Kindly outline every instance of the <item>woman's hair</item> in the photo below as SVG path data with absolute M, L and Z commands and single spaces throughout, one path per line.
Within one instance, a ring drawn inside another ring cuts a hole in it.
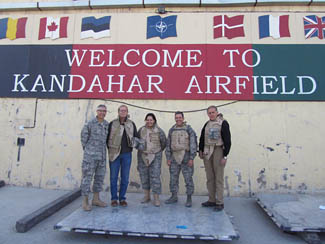
M 147 120 L 148 117 L 151 116 L 155 122 L 156 125 L 157 121 L 155 115 L 153 113 L 149 113 L 145 116 L 145 120 Z

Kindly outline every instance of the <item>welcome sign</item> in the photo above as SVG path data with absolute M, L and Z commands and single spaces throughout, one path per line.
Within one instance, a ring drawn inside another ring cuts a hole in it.
M 96 26 L 96 20 L 86 26 L 95 36 L 94 41 L 83 44 L 80 38 L 80 44 L 29 44 L 11 45 L 7 43 L 0 43 L 0 70 L 1 74 L 0 97 L 76 98 L 159 99 L 237 100 L 278 100 L 295 101 L 308 100 L 321 101 L 325 100 L 325 72 L 324 65 L 325 49 L 323 43 L 303 43 L 302 41 L 273 44 L 275 38 L 284 37 L 288 39 L 300 30 L 289 31 L 289 16 L 276 18 L 276 17 L 255 14 L 252 18 L 261 19 L 260 26 L 256 25 L 256 31 L 247 32 L 244 15 L 239 17 L 211 16 L 211 36 L 211 40 L 188 43 L 176 40 L 182 34 L 180 22 L 163 23 L 163 17 L 156 20 L 159 27 L 156 29 L 151 17 L 149 26 L 144 26 L 143 43 L 119 43 L 113 39 L 110 44 L 101 43 L 96 45 L 96 38 L 106 35 L 109 27 L 113 37 L 114 16 L 109 19 L 110 23 L 102 23 L 105 18 L 101 18 L 100 25 L 106 28 Z M 157 43 L 157 40 L 147 43 L 147 38 L 165 39 L 166 35 L 153 33 L 165 30 L 173 24 L 172 37 Z M 308 29 L 303 27 L 304 21 L 302 14 L 301 34 L 302 38 L 319 35 L 312 32 L 313 27 L 309 25 Z M 246 35 L 251 36 L 256 33 L 256 38 L 273 38 L 267 44 L 262 41 L 248 41 Z M 96 30 L 105 31 L 104 35 L 98 34 Z M 221 42 L 212 43 L 218 38 L 223 38 Z M 54 30 L 54 24 L 49 22 L 49 26 Z M 237 38 L 244 41 L 233 41 Z M 178 15 L 177 22 L 182 19 Z M 229 28 L 233 22 L 235 27 Z M 54 37 L 49 32 L 48 37 Z M 261 26 L 266 26 L 262 31 Z M 150 35 L 144 31 L 150 31 Z

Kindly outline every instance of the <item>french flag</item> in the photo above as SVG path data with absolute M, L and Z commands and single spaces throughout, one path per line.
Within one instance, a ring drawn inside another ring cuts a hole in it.
M 259 37 L 260 39 L 268 37 L 272 37 L 276 39 L 283 37 L 290 37 L 289 26 L 289 15 L 284 15 L 273 17 L 275 16 L 269 15 L 262 15 L 264 16 L 259 16 L 258 21 L 259 19 Z

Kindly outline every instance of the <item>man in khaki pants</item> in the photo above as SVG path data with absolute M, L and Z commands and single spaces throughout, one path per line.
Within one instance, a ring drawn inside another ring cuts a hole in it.
M 202 128 L 199 145 L 199 152 L 200 158 L 204 160 L 204 162 L 207 180 L 207 185 L 209 196 L 209 200 L 201 204 L 204 207 L 214 207 L 217 212 L 223 210 L 224 206 L 223 194 L 224 190 L 224 168 L 226 164 L 227 160 L 227 156 L 230 150 L 231 144 L 231 136 L 228 122 L 224 119 L 221 113 L 218 113 L 218 110 L 216 106 L 208 106 L 207 112 L 209 119 Z

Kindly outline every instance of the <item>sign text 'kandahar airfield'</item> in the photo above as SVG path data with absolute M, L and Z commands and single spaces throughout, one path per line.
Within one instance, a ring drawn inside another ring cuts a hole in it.
M 93 44 L 47 45 L 0 45 L 1 57 L 1 70 L 0 97 L 76 98 L 163 99 L 260 100 L 325 100 L 325 71 L 322 65 L 325 52 L 322 44 L 207 44 Z M 252 16 L 237 15 L 229 17 L 225 14 L 210 17 L 214 27 L 209 27 L 214 39 L 223 38 L 231 39 L 239 37 L 245 37 L 244 20 Z M 269 38 L 278 39 L 291 37 L 289 15 L 274 16 L 261 14 L 258 18 L 259 39 Z M 178 18 L 174 15 L 163 18 L 158 15 L 147 17 L 147 39 L 177 37 L 176 22 Z M 68 38 L 68 16 L 59 18 L 46 17 L 40 19 L 38 40 Z M 81 23 L 80 38 L 90 38 L 97 39 L 110 36 L 110 26 L 111 16 L 105 16 L 97 19 L 93 16 L 83 17 Z M 15 21 L 10 18 L 0 19 L 4 33 L 11 34 L 0 36 L 12 40 L 25 37 L 25 28 L 28 23 L 26 17 Z M 323 41 L 322 27 L 318 28 L 316 24 L 324 19 L 314 15 L 298 16 L 305 25 L 298 27 L 300 35 L 304 34 L 306 39 L 319 37 Z M 12 21 L 16 26 L 15 31 L 8 31 Z
M 287 72 L 278 71 L 268 65 L 278 66 L 286 61 L 274 54 L 270 54 L 269 45 L 228 45 L 214 45 L 150 45 L 114 45 L 115 49 L 110 45 L 81 45 L 76 48 L 65 48 L 61 46 L 58 51 L 62 52 L 57 63 L 53 63 L 52 67 L 65 65 L 64 69 L 68 73 L 61 73 L 51 72 L 51 65 L 47 74 L 37 73 L 25 73 L 16 72 L 12 74 L 11 93 L 68 93 L 69 97 L 78 98 L 90 97 L 107 98 L 160 98 L 181 99 L 187 98 L 198 99 L 233 99 L 252 100 L 257 96 L 296 97 L 311 96 L 317 92 L 321 81 L 311 73 L 301 72 L 290 64 L 286 64 Z M 296 75 L 292 76 L 292 69 L 294 69 Z M 294 59 L 290 59 L 294 64 Z

